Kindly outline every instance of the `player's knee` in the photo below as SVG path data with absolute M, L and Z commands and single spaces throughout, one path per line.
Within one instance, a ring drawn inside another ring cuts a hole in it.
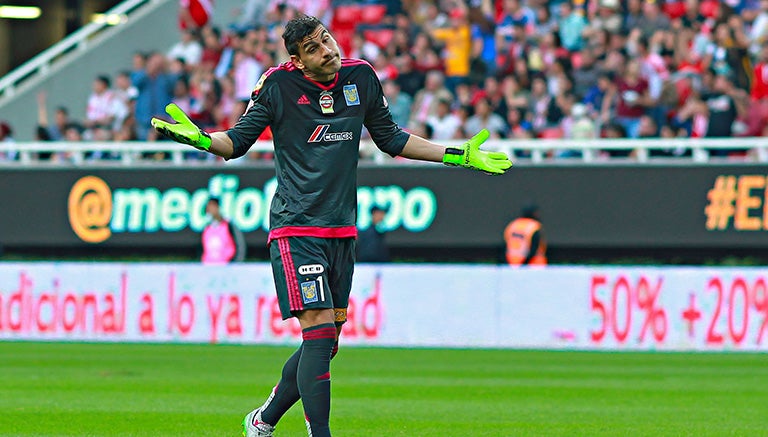
M 300 323 L 302 329 L 306 329 L 315 326 L 323 324 L 334 324 L 334 313 L 332 309 L 308 309 L 298 312 L 296 315 Z

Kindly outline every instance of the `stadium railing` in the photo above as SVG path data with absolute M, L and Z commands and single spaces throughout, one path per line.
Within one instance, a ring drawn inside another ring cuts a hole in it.
M 505 151 L 518 164 L 606 164 L 623 162 L 640 164 L 655 163 L 705 163 L 709 162 L 760 163 L 768 162 L 768 137 L 669 139 L 663 138 L 638 139 L 552 140 L 489 140 L 482 148 L 486 150 Z M 0 146 L 0 167 L 50 165 L 66 166 L 93 165 L 127 166 L 142 165 L 165 165 L 216 164 L 194 148 L 166 141 L 154 142 L 31 142 L 5 143 Z M 384 165 L 400 165 L 410 161 L 392 158 L 378 151 L 370 140 L 363 140 L 359 151 L 364 161 Z M 272 141 L 257 141 L 249 152 L 273 152 Z M 691 150 L 684 156 L 654 156 L 653 150 Z M 269 160 L 247 158 L 238 160 L 238 164 L 259 163 L 263 164 Z M 632 152 L 629 156 L 621 157 L 606 156 L 612 151 Z M 462 141 L 440 141 L 447 146 L 461 145 Z M 59 159 L 39 159 L 40 154 L 63 157 Z M 718 150 L 722 156 L 711 156 L 711 150 Z

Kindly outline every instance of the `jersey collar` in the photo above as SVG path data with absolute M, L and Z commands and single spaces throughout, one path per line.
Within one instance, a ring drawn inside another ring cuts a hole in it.
M 335 87 L 338 81 L 339 75 L 338 71 L 335 75 L 334 79 L 330 84 L 326 85 L 309 78 L 302 73 L 302 75 L 305 79 L 319 87 L 322 90 L 327 91 Z

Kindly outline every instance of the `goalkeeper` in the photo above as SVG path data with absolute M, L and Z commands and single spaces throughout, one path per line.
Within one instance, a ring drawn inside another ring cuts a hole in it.
M 483 151 L 478 148 L 488 137 L 488 131 L 482 131 L 459 148 L 447 148 L 405 132 L 393 122 L 380 82 L 371 66 L 362 60 L 341 59 L 338 45 L 324 25 L 314 17 L 300 16 L 287 23 L 282 37 L 291 60 L 265 72 L 255 86 L 249 106 L 234 127 L 226 131 L 207 133 L 196 127 L 179 108 L 172 104 L 165 108 L 175 123 L 154 118 L 151 123 L 158 131 L 175 140 L 228 159 L 242 157 L 267 126 L 271 126 L 274 142 L 277 188 L 271 204 L 268 243 L 277 295 L 283 319 L 298 317 L 302 330 L 303 343 L 284 365 L 281 379 L 265 403 L 248 414 L 243 421 L 243 434 L 248 437 L 271 436 L 274 427 L 289 408 L 301 398 L 309 434 L 315 437 L 329 436 L 330 390 L 330 361 L 338 349 L 338 336 L 345 321 L 354 267 L 357 205 L 356 178 L 361 131 L 364 124 L 378 148 L 389 155 L 464 167 L 492 174 L 503 174 L 512 164 L 504 153 Z

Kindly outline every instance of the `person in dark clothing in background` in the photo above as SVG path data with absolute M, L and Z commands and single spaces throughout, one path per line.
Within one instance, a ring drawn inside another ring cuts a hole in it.
M 390 257 L 389 248 L 385 240 L 386 232 L 383 228 L 382 223 L 388 210 L 375 206 L 371 210 L 371 223 L 366 229 L 358 231 L 357 252 L 357 262 L 381 263 L 390 261 Z

